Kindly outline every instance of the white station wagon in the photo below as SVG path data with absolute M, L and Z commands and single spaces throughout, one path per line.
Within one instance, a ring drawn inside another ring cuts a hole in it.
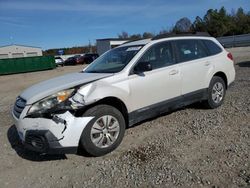
M 235 78 L 235 72 L 232 54 L 227 52 L 217 40 L 202 33 L 183 35 L 160 35 L 154 38 L 130 42 L 122 45 L 107 52 L 98 58 L 81 72 L 69 74 L 42 82 L 27 89 L 17 97 L 12 113 L 19 136 L 23 143 L 28 149 L 41 153 L 75 153 L 81 148 L 93 156 L 101 156 L 114 150 L 122 141 L 125 129 L 143 120 L 157 116 L 170 110 L 176 109 L 197 102 L 203 102 L 208 108 L 218 108 L 223 102 L 226 91 Z

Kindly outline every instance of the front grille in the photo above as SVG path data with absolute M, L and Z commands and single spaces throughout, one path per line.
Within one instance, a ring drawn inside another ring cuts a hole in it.
M 15 103 L 13 110 L 14 115 L 18 118 L 19 118 L 24 108 L 25 108 L 26 102 L 25 100 L 19 97 L 18 97 Z

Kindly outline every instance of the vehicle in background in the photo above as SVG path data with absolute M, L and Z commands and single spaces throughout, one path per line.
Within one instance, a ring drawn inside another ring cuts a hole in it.
M 55 62 L 56 66 L 60 66 L 58 65 L 64 66 L 64 60 L 60 57 L 55 57 Z
M 99 55 L 94 53 L 87 53 L 89 54 L 85 54 L 83 57 L 83 60 L 85 64 L 89 64 L 93 62 L 93 61 L 99 57 Z
M 82 56 L 80 56 L 76 58 L 76 64 L 84 64 L 84 57 Z
M 99 57 L 99 55 L 94 53 L 86 53 L 88 54 L 80 55 L 76 55 L 65 60 L 65 65 L 70 65 L 85 64 L 89 64 Z
M 78 57 L 76 61 L 77 61 L 77 64 L 89 64 L 99 57 L 99 55 L 94 53 L 86 53 L 88 54 L 84 54 L 83 56 Z
M 72 57 L 69 57 L 69 58 L 65 60 L 65 65 L 74 65 L 78 64 L 77 61 L 78 58 L 82 56 L 80 55 L 76 55 Z

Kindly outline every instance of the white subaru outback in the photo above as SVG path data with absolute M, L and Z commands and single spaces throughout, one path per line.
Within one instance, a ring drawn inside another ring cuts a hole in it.
M 144 120 L 183 106 L 196 102 L 204 102 L 208 108 L 218 108 L 223 102 L 226 91 L 235 78 L 235 72 L 233 58 L 216 39 L 199 33 L 194 35 L 161 35 L 154 38 L 126 43 L 107 52 L 93 62 L 81 72 L 69 74 L 42 82 L 27 89 L 17 97 L 12 113 L 19 136 L 23 143 L 28 149 L 42 153 L 75 153 L 78 149 L 82 149 L 94 156 L 100 156 L 108 153 L 115 149 L 121 142 L 126 128 Z

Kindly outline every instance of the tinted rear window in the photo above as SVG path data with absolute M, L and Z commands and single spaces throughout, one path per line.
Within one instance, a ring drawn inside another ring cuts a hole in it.
M 205 57 L 208 55 L 207 52 L 207 51 L 204 46 L 200 41 L 201 40 L 188 39 L 186 40 L 176 40 L 175 42 L 177 50 L 179 57 L 179 62 L 181 62 L 193 60 Z
M 215 55 L 220 53 L 221 51 L 222 53 L 222 50 L 217 44 L 210 40 L 202 40 L 207 48 L 209 52 L 209 55 Z

